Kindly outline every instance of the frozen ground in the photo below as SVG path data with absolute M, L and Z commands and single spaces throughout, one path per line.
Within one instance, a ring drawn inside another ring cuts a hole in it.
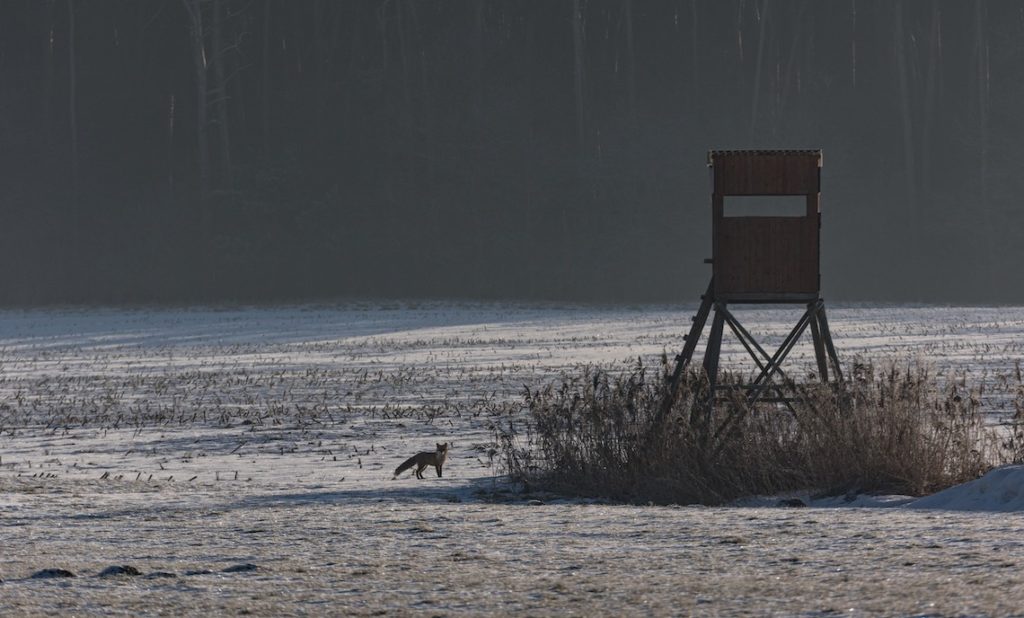
M 370 303 L 360 305 L 234 310 L 69 310 L 0 312 L 0 588 L 0 614 L 412 614 L 485 613 L 564 614 L 854 614 L 1007 615 L 1024 608 L 1023 481 L 1017 468 L 908 506 L 903 500 L 858 500 L 854 505 L 892 508 L 675 508 L 582 504 L 540 496 L 540 503 L 510 498 L 491 468 L 492 424 L 519 412 L 522 384 L 538 385 L 581 362 L 617 365 L 676 353 L 693 309 Z M 986 386 L 984 400 L 998 421 L 1016 389 L 1014 366 L 1024 353 L 1024 308 L 830 307 L 830 321 L 841 356 L 921 358 L 952 378 L 961 373 Z M 444 479 L 390 478 L 402 459 L 439 441 L 454 443 Z M 780 340 L 799 314 L 778 308 L 743 311 L 737 317 L 768 342 Z M 112 565 L 132 565 L 141 576 L 96 577 Z M 48 568 L 68 569 L 78 577 L 33 579 L 31 575 Z M 809 366 L 810 348 L 798 347 L 795 367 Z M 727 348 L 726 361 L 741 368 L 738 344 Z

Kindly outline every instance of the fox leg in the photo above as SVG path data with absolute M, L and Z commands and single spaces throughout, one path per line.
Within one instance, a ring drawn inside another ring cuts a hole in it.
M 417 464 L 417 468 L 415 473 L 417 478 L 419 479 L 423 479 L 424 477 L 422 473 L 425 468 L 426 468 L 427 464 Z
M 439 464 L 435 466 L 437 474 L 437 477 L 442 477 L 442 466 Z

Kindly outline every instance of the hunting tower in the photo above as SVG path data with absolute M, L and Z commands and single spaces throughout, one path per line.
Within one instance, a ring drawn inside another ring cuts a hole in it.
M 718 364 L 724 326 L 728 325 L 761 370 L 753 383 L 744 386 L 748 405 L 769 399 L 762 396 L 770 392 L 778 396 L 775 400 L 789 405 L 790 401 L 772 379 L 786 376 L 780 367 L 804 331 L 811 328 L 819 379 L 829 381 L 829 364 L 838 380 L 843 378 L 830 333 L 820 290 L 820 200 L 822 157 L 821 150 L 710 150 L 707 161 L 711 172 L 713 238 L 712 277 L 679 357 L 671 379 L 668 406 L 673 402 L 685 369 L 690 362 L 711 310 L 714 314 L 703 363 L 710 383 L 709 415 L 716 399 Z M 731 312 L 729 306 L 743 303 L 787 303 L 805 306 L 805 311 L 776 352 L 770 356 Z

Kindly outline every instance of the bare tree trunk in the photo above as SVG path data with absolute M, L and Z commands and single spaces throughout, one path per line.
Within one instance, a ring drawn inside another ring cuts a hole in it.
M 270 34 L 271 0 L 264 0 L 263 37 L 262 59 L 263 67 L 262 90 L 261 94 L 262 102 L 262 119 L 263 155 L 266 163 L 270 162 L 270 94 Z
M 234 184 L 231 149 L 228 101 L 229 97 L 224 68 L 225 60 L 225 52 L 222 33 L 222 14 L 223 6 L 221 0 L 213 0 L 213 20 L 212 37 L 214 78 L 216 83 L 214 91 L 216 96 L 220 145 L 222 183 L 224 190 L 230 194 L 234 193 Z
M 980 146 L 979 169 L 981 211 L 983 216 L 986 236 L 984 240 L 986 247 L 986 278 L 990 294 L 994 296 L 996 292 L 997 280 L 996 274 L 997 266 L 995 247 L 997 242 L 989 195 L 988 177 L 989 173 L 989 129 L 988 125 L 989 87 L 989 48 L 985 28 L 986 11 L 981 0 L 975 0 L 976 77 L 977 93 L 979 142 Z
M 774 51 L 774 70 L 772 75 L 769 80 L 773 87 L 771 91 L 772 95 L 772 101 L 769 109 L 770 113 L 770 126 L 771 130 L 770 135 L 773 142 L 778 140 L 778 133 L 781 120 L 782 100 L 783 89 L 785 85 L 782 72 L 782 43 L 779 37 L 772 32 L 769 39 L 771 46 Z
M 930 171 L 931 161 L 931 131 L 936 85 L 936 79 L 939 56 L 939 49 L 941 22 L 941 15 L 938 4 L 932 4 L 928 43 L 929 46 L 925 88 L 924 112 L 922 121 L 921 174 L 921 185 L 925 191 L 930 191 L 931 181 Z
M 67 284 L 73 297 L 78 297 L 88 286 L 83 284 L 79 275 L 84 273 L 80 266 L 83 255 L 82 247 L 83 241 L 83 218 L 79 201 L 79 170 L 77 104 L 76 39 L 76 26 L 74 0 L 66 0 L 69 20 L 68 58 L 69 68 L 69 122 L 71 149 L 71 169 L 72 191 L 71 199 L 72 213 L 69 219 L 71 226 L 70 249 L 65 255 L 69 261 L 66 273 L 71 276 Z
M 396 26 L 398 30 L 399 42 L 399 50 L 401 58 L 402 68 L 402 90 L 404 99 L 407 128 L 411 131 L 413 124 L 413 113 L 410 89 L 410 73 L 408 55 L 408 46 L 407 37 L 405 29 L 405 13 L 402 0 L 397 0 L 396 4 L 397 16 L 397 21 Z
M 904 42 L 905 36 L 903 22 L 903 2 L 899 0 L 893 4 L 894 16 L 892 26 L 900 102 L 904 157 L 907 207 L 909 215 L 911 266 L 916 263 L 920 255 L 919 231 L 921 224 L 918 211 L 917 172 L 913 142 L 913 130 L 910 106 L 910 94 L 908 80 L 908 69 Z
M 212 215 L 209 202 L 210 188 L 210 159 L 208 137 L 207 99 L 208 89 L 208 67 L 206 50 L 202 0 L 181 0 L 190 19 L 191 33 L 191 45 L 196 83 L 196 111 L 199 183 L 198 207 L 200 215 L 200 227 L 201 249 L 205 258 L 206 268 L 200 275 L 200 280 L 205 287 L 205 293 L 212 293 L 215 283 L 215 270 L 213 266 L 213 244 Z
M 71 162 L 73 193 L 73 201 L 77 219 L 78 217 L 79 177 L 78 137 L 77 118 L 77 87 L 76 54 L 74 0 L 67 0 L 69 19 L 69 105 L 71 152 Z M 76 233 L 80 226 L 76 225 Z
M 765 0 L 762 4 L 759 16 L 759 34 L 753 86 L 749 136 L 750 146 L 754 142 L 759 101 L 761 72 L 763 63 L 764 49 L 766 37 L 766 28 L 768 17 L 768 12 L 769 2 Z
M 314 110 L 315 125 L 319 133 L 324 124 L 326 105 L 328 63 L 327 38 L 326 32 L 328 24 L 323 0 L 314 0 L 312 7 L 314 20 L 313 29 L 314 69 L 313 75 L 315 80 L 313 91 L 315 91 Z
M 690 4 L 691 12 L 691 40 L 692 48 L 691 52 L 692 74 L 691 78 L 692 82 L 694 111 L 699 115 L 700 109 L 699 103 L 701 98 L 700 96 L 699 63 L 699 39 L 698 16 L 696 0 L 691 0 Z
M 473 38 L 474 54 L 475 91 L 473 111 L 474 134 L 475 138 L 474 151 L 478 153 L 483 152 L 486 140 L 483 108 L 484 92 L 484 42 L 486 22 L 484 10 L 486 2 L 474 2 L 474 34 Z M 470 207 L 473 241 L 474 259 L 470 270 L 474 286 L 480 291 L 486 284 L 487 274 L 485 252 L 485 239 L 482 209 L 474 205 Z M 473 168 L 471 183 L 475 199 L 481 199 L 484 169 L 480 157 L 475 157 L 471 164 Z
M 207 105 L 207 74 L 208 70 L 201 0 L 182 0 L 190 18 L 191 24 L 191 46 L 196 83 L 197 107 L 197 132 L 199 175 L 199 196 L 200 202 L 203 206 L 204 222 L 207 217 L 205 205 L 210 193 L 210 164 L 209 159 Z
M 416 129 L 417 148 L 421 158 L 421 167 L 427 186 L 434 186 L 436 159 L 435 152 L 437 141 L 434 134 L 434 101 L 429 70 L 434 65 L 427 56 L 428 49 L 423 43 L 420 25 L 418 3 L 408 2 L 408 17 L 411 54 L 419 59 L 419 97 L 416 107 L 418 114 L 418 125 Z
M 52 102 L 54 85 L 54 41 L 55 36 L 53 18 L 53 12 L 54 0 L 48 0 L 45 4 L 45 17 L 46 31 L 44 51 L 44 82 L 42 91 L 41 112 L 42 133 L 46 139 L 48 148 L 53 142 Z
M 482 145 L 483 100 L 484 50 L 485 23 L 484 2 L 474 2 L 474 36 L 473 40 L 474 50 L 475 93 L 474 106 L 474 120 L 480 141 L 477 145 Z
M 196 73 L 196 136 L 199 147 L 199 195 L 200 201 L 204 206 L 210 194 L 210 154 L 209 139 L 207 135 L 207 71 L 205 33 L 203 29 L 203 9 L 202 0 L 181 0 L 189 17 L 191 29 L 191 54 L 193 54 L 193 67 Z
M 359 65 L 359 54 L 363 46 L 358 17 L 354 15 L 349 18 L 351 22 L 348 72 L 344 98 L 345 102 L 343 124 L 346 135 L 350 135 L 353 125 L 354 93 Z
M 520 211 L 521 227 L 527 237 L 535 233 L 537 226 L 537 196 L 535 167 L 537 147 L 535 136 L 535 127 L 530 110 L 524 106 L 520 109 L 522 130 L 520 137 L 520 166 L 521 180 L 517 184 L 522 190 L 520 201 L 523 207 Z M 528 21 L 525 25 L 524 45 L 522 51 L 527 66 L 536 66 L 538 52 L 535 45 L 536 37 L 535 33 L 537 26 L 533 21 Z M 536 77 L 535 72 L 527 72 L 525 79 L 525 100 L 533 100 L 537 94 Z M 524 258 L 530 261 L 530 267 L 538 263 L 537 255 L 542 253 L 544 261 L 556 255 L 547 248 L 543 248 Z M 537 291 L 538 277 L 527 277 L 527 295 L 536 295 Z
M 773 127 L 773 134 L 777 135 L 780 128 L 780 123 L 784 116 L 789 98 L 788 94 L 791 84 L 794 80 L 794 72 L 799 73 L 796 64 L 797 53 L 803 42 L 803 17 L 809 2 L 805 0 L 799 6 L 796 15 L 791 21 L 793 25 L 793 35 L 785 70 L 779 84 L 777 113 Z M 799 76 L 793 86 L 797 93 L 798 100 L 800 92 Z
M 420 95 L 417 107 L 419 114 L 419 125 L 417 133 L 417 139 L 420 144 L 419 148 L 422 158 L 422 163 L 425 168 L 428 184 L 432 186 L 434 181 L 435 167 L 437 159 L 434 152 L 437 141 L 434 134 L 434 101 L 429 72 L 429 68 L 434 65 L 427 57 L 427 48 L 423 42 L 419 17 L 418 3 L 410 2 L 408 6 L 410 30 L 412 36 L 413 52 L 419 59 L 419 76 L 420 80 L 419 89 Z
M 739 64 L 742 65 L 745 59 L 744 43 L 743 38 L 743 26 L 744 0 L 740 0 L 737 4 L 736 29 L 736 36 L 737 50 L 739 58 Z
M 857 11 L 856 0 L 851 0 L 852 23 L 851 34 L 851 82 L 853 87 L 856 88 L 857 78 L 857 48 L 856 44 L 857 28 Z
M 585 38 L 583 14 L 580 0 L 573 0 L 572 9 L 572 28 L 574 59 L 574 89 L 576 112 L 577 153 L 578 175 L 582 181 L 586 175 L 586 169 L 584 162 L 587 145 L 586 127 L 585 82 Z M 571 270 L 571 259 L 569 243 L 563 241 L 569 238 L 569 218 L 568 205 L 563 201 L 559 208 L 559 238 L 564 240 L 559 244 L 561 267 L 563 275 L 568 275 Z
M 624 0 L 625 23 L 626 37 L 626 51 L 628 70 L 628 97 L 629 119 L 632 128 L 635 130 L 637 123 L 636 98 L 636 81 L 635 76 L 636 70 L 634 37 L 633 14 L 632 0 Z
M 410 57 L 411 53 L 408 29 L 409 16 L 408 12 L 409 4 L 406 0 L 395 0 L 396 19 L 395 26 L 397 30 L 401 72 L 401 88 L 403 100 L 400 142 L 400 148 L 406 152 L 399 159 L 400 163 L 394 171 L 402 175 L 394 188 L 398 193 L 397 201 L 407 203 L 422 201 L 424 196 L 420 195 L 419 165 L 422 161 L 412 153 L 414 146 L 418 147 L 416 124 L 416 110 L 413 103 L 413 79 Z M 415 213 L 418 217 L 425 215 L 421 210 Z M 421 220 L 417 220 L 418 227 Z
M 167 128 L 167 171 L 168 191 L 173 200 L 175 182 L 174 173 L 174 145 L 175 123 L 175 96 L 173 93 L 169 95 L 168 105 Z
M 584 79 L 584 36 L 583 23 L 580 0 L 573 0 L 573 12 L 572 16 L 574 59 L 574 89 L 576 106 L 577 126 L 577 141 L 580 154 L 584 153 L 586 142 L 585 133 Z

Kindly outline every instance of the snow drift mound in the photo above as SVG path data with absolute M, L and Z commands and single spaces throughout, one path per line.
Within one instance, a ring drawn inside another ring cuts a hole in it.
M 986 511 L 1003 512 L 1024 511 L 1024 465 L 1009 465 L 994 469 L 980 478 L 919 499 L 905 506 L 906 508 L 923 509 L 940 509 L 964 511 Z

